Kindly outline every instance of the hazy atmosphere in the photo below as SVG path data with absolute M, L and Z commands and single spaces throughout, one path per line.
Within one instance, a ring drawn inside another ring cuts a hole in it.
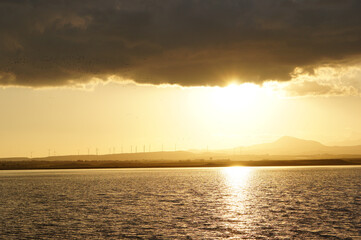
M 1 157 L 19 156 L 36 157 L 52 155 L 87 154 L 94 154 L 97 147 L 100 154 L 129 152 L 137 146 L 139 153 L 146 144 L 146 150 L 159 151 L 165 151 L 196 149 L 215 149 L 230 148 L 274 141 L 285 135 L 312 140 L 316 140 L 328 145 L 361 145 L 361 139 L 361 99 L 357 96 L 317 96 L 289 97 L 263 86 L 246 84 L 222 88 L 214 87 L 183 88 L 176 86 L 158 86 L 152 85 L 140 86 L 133 83 L 125 84 L 113 83 L 99 84 L 88 90 L 71 88 L 47 88 L 37 89 L 14 87 L 0 89 L 0 107 L 2 113 L 0 131 Z
M 67 0 L 0 0 L 0 239 L 14 240 L 21 239 L 150 239 L 154 240 L 243 239 L 327 239 L 360 240 L 361 236 L 361 7 L 359 0 Z
M 36 156 L 96 153 L 130 152 L 132 147 L 157 151 L 163 150 L 212 149 L 231 148 L 274 141 L 283 136 L 290 136 L 317 141 L 329 145 L 361 145 L 361 43 L 360 1 L 307 1 L 276 0 L 272 1 L 110 1 L 79 1 L 0 1 L 0 8 L 0 76 L 1 144 L 0 157 Z

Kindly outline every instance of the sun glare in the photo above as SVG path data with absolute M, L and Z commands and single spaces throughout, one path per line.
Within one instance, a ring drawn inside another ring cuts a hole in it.
M 225 87 L 220 87 L 214 88 L 212 94 L 215 106 L 218 106 L 225 110 L 241 108 L 246 107 L 254 107 L 260 101 L 264 98 L 266 90 L 262 87 L 258 85 L 249 83 L 239 84 L 235 84 L 233 83 Z
M 233 167 L 228 167 L 224 168 L 222 172 L 223 172 L 231 188 L 232 187 L 234 189 L 238 189 L 241 187 L 245 186 L 247 183 L 247 181 L 252 171 L 252 168 L 248 167 L 235 166 Z
M 237 179 L 242 179 L 248 176 L 249 174 L 252 170 L 252 168 L 248 167 L 236 166 L 232 166 L 234 167 L 227 167 L 223 169 L 225 174 L 228 177 L 234 180 Z
M 222 169 L 222 172 L 225 178 L 229 193 L 229 197 L 224 199 L 227 206 L 233 211 L 241 212 L 244 207 L 244 202 L 245 194 L 244 194 L 246 190 L 249 185 L 249 180 L 252 174 L 252 168 L 246 167 L 235 166 L 233 167 L 227 167 Z
M 226 87 L 222 89 L 226 95 L 233 97 L 237 96 L 242 99 L 246 100 L 256 96 L 260 91 L 260 87 L 257 85 L 249 83 L 246 83 L 238 85 L 236 84 L 231 84 Z

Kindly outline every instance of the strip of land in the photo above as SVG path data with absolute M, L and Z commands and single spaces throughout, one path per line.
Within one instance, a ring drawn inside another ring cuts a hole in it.
M 241 161 L 236 161 L 227 159 L 223 160 L 183 160 L 173 161 L 161 160 L 157 161 L 141 160 L 124 161 L 104 160 L 95 160 L 59 161 L 37 160 L 26 160 L 0 161 L 0 170 L 13 170 L 36 169 L 78 169 L 101 168 L 151 168 L 174 167 L 219 167 L 242 166 L 250 166 L 254 167 L 267 166 L 310 166 L 341 165 L 361 165 L 361 158 L 359 159 L 327 159 L 293 160 L 263 160 Z

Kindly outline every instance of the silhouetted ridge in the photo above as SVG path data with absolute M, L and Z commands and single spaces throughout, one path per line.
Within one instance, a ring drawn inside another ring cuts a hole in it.
M 324 147 L 326 146 L 316 141 L 310 140 L 306 140 L 293 137 L 288 136 L 284 136 L 272 143 L 275 144 L 293 145 L 306 145 L 311 146 Z
M 301 155 L 318 154 L 327 152 L 328 147 L 316 141 L 309 140 L 305 140 L 293 137 L 288 136 L 284 136 L 273 142 L 269 143 L 259 144 L 248 147 L 243 148 L 243 153 L 254 154 L 261 154 L 282 155 Z

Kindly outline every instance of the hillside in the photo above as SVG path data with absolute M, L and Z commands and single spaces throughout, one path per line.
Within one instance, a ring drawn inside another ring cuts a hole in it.
M 361 145 L 351 146 L 326 146 L 316 141 L 299 139 L 294 137 L 285 136 L 271 143 L 259 144 L 247 147 L 243 147 L 239 148 L 242 154 L 258 154 L 281 155 L 307 155 L 330 154 L 336 155 L 343 154 L 361 154 Z

